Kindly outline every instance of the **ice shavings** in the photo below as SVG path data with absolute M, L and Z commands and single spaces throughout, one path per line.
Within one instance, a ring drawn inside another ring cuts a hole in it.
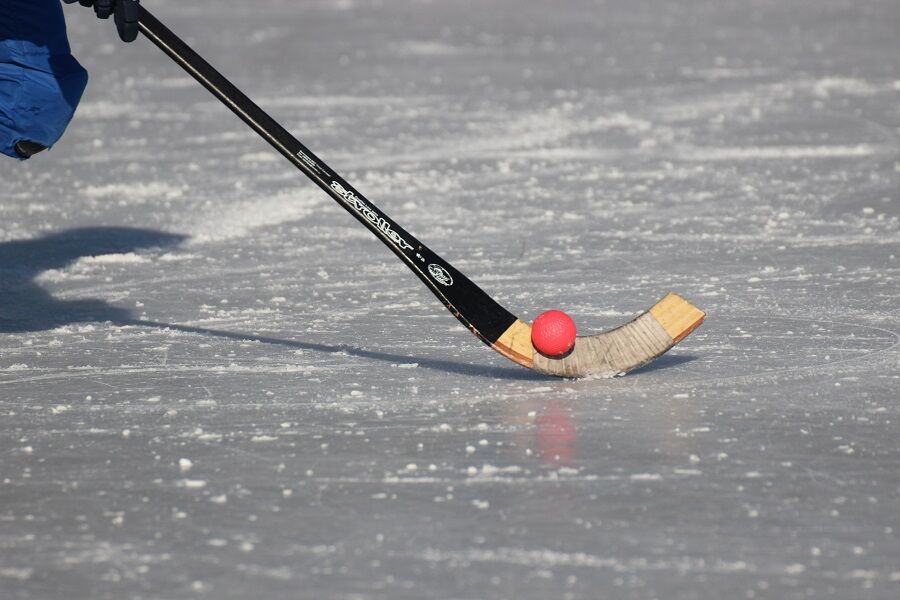
M 177 482 L 178 487 L 183 487 L 187 489 L 191 489 L 195 490 L 205 488 L 208 483 L 204 480 L 194 479 L 183 479 Z
M 561 552 L 544 549 L 529 550 L 522 548 L 501 547 L 492 549 L 471 548 L 459 551 L 442 550 L 434 548 L 429 548 L 419 555 L 419 559 L 429 562 L 453 562 L 465 564 L 472 562 L 494 563 L 547 568 L 567 566 L 575 566 L 589 568 L 609 569 L 618 572 L 667 571 L 681 574 L 691 572 L 735 573 L 746 572 L 754 573 L 758 570 L 755 565 L 742 561 L 708 560 L 691 557 L 647 559 L 642 557 L 630 559 L 600 556 L 581 552 Z
M 167 183 L 160 181 L 152 181 L 150 182 L 137 182 L 91 185 L 81 188 L 80 193 L 86 197 L 98 200 L 109 199 L 116 199 L 127 200 L 128 205 L 141 204 L 149 201 L 172 200 L 182 198 L 187 190 L 186 186 Z
M 94 256 L 82 257 L 72 264 L 71 268 L 76 270 L 94 265 L 127 264 L 138 264 L 150 262 L 149 259 L 133 252 L 125 253 L 104 254 Z
M 186 219 L 187 232 L 193 236 L 188 244 L 195 244 L 241 237 L 260 227 L 268 227 L 288 222 L 300 220 L 312 214 L 315 208 L 328 199 L 318 190 L 306 189 L 304 190 L 286 190 L 270 196 L 253 196 L 231 202 L 226 206 L 218 205 Z

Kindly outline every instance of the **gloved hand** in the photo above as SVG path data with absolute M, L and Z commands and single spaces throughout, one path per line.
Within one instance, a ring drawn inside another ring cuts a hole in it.
M 120 38 L 125 42 L 131 42 L 135 40 L 139 32 L 139 0 L 64 0 L 68 5 L 78 1 L 82 6 L 93 7 L 98 18 L 107 19 L 114 14 L 114 19 Z

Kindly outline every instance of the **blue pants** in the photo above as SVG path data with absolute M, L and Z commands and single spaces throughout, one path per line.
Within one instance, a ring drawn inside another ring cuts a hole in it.
M 19 158 L 14 148 L 16 143 L 23 140 L 35 142 L 50 147 L 60 138 L 72 117 L 87 83 L 87 73 L 71 54 L 60 0 L 0 0 L 0 153 Z

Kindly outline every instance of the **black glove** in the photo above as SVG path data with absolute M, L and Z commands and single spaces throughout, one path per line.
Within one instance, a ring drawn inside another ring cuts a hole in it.
M 64 0 L 68 5 L 78 1 L 82 6 L 93 7 L 98 18 L 107 19 L 114 14 L 114 19 L 120 38 L 125 42 L 131 42 L 135 40 L 139 32 L 139 0 Z

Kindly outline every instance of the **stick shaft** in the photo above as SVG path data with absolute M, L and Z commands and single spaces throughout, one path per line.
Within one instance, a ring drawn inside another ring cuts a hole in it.
M 371 231 L 409 267 L 462 323 L 486 343 L 493 344 L 517 319 L 460 272 L 398 225 L 348 183 L 299 141 L 141 5 L 139 25 L 142 33 L 193 77 L 263 138 Z

